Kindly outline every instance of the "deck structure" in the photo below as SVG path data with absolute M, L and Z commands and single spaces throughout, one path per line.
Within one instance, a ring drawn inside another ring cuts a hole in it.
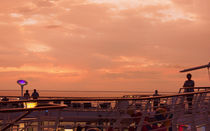
M 92 129 L 93 130 L 107 131 L 108 130 L 125 131 L 130 130 L 141 131 L 148 129 L 156 131 L 161 130 L 171 130 L 176 131 L 180 128 L 187 128 L 192 131 L 203 130 L 210 131 L 210 119 L 209 115 L 210 111 L 210 87 L 196 87 L 194 93 L 183 93 L 181 88 L 179 93 L 172 95 L 149 97 L 129 97 L 124 98 L 122 97 L 78 97 L 52 98 L 54 97 L 46 98 L 41 98 L 37 100 L 22 100 L 0 101 L 0 129 L 3 131 L 9 130 L 26 131 L 30 130 L 37 131 L 75 131 L 80 128 L 87 131 Z M 193 106 L 188 108 L 186 97 L 193 94 Z M 38 103 L 38 106 L 34 107 L 26 106 L 31 103 Z M 159 105 L 155 107 L 153 103 L 158 100 L 159 101 Z

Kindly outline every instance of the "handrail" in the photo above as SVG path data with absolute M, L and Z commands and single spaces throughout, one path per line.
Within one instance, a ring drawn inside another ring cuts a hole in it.
M 208 89 L 210 89 L 210 87 L 196 87 L 188 88 L 190 87 L 186 88 L 184 87 L 179 89 L 179 93 L 181 93 L 182 90 L 187 89 L 197 89 L 199 91 L 201 89 L 205 89 L 205 91 Z
M 60 109 L 68 107 L 63 105 L 62 106 L 60 105 L 53 105 L 51 106 L 45 106 L 41 107 L 29 108 L 12 108 L 4 109 L 0 109 L 0 113 L 11 112 L 17 112 L 20 111 L 18 112 L 25 111 L 30 111 L 43 110 L 56 109 Z
M 160 96 L 156 96 L 140 98 L 130 98 L 114 97 L 77 97 L 67 98 L 63 98 L 45 99 L 29 100 L 20 100 L 4 101 L 0 101 L 0 105 L 2 103 L 15 103 L 32 102 L 38 102 L 55 101 L 119 101 L 134 100 L 134 101 L 137 100 L 151 100 L 159 98 L 167 98 L 180 96 L 184 96 L 197 94 L 206 93 L 210 93 L 210 91 L 201 91 L 197 92 L 190 92 L 184 93 L 173 95 Z
M 112 124 L 99 124 L 98 121 L 107 121 L 114 124 L 113 128 L 117 127 L 120 131 L 122 128 L 135 127 L 140 131 L 148 122 L 152 127 L 153 123 L 159 123 L 161 128 L 151 130 L 166 129 L 170 127 L 174 130 L 177 130 L 177 125 L 180 125 L 184 123 L 190 124 L 192 128 L 200 126 L 202 124 L 208 124 L 209 116 L 208 117 L 209 105 L 209 96 L 210 90 L 205 91 L 192 92 L 163 96 L 155 96 L 144 98 L 124 98 L 120 97 L 114 98 L 108 98 L 84 97 L 76 98 L 74 97 L 66 99 L 49 99 L 27 100 L 0 102 L 1 103 L 8 103 L 4 108 L 0 109 L 0 114 L 7 113 L 3 115 L 0 119 L 4 120 L 4 124 L 10 123 L 11 117 L 7 120 L 7 114 L 14 117 L 16 116 L 16 112 L 31 111 L 35 111 L 27 118 L 37 118 L 30 121 L 27 119 L 21 121 L 18 123 L 25 123 L 29 125 L 31 121 L 32 122 L 37 122 L 41 124 L 34 127 L 37 127 L 41 130 L 45 128 L 57 128 L 61 125 L 63 129 L 69 127 L 75 128 L 79 121 L 92 121 L 96 123 L 92 127 L 102 127 L 102 129 L 108 128 L 107 126 Z M 8 108 L 11 107 L 9 103 L 31 102 L 29 101 L 45 102 L 62 101 L 62 103 L 69 100 L 71 105 L 67 105 L 62 107 L 63 104 L 56 106 L 46 106 L 50 104 L 43 104 L 42 106 L 38 106 L 34 108 Z M 104 108 L 100 107 L 101 102 L 105 103 L 103 102 L 108 100 L 111 104 L 111 108 Z M 194 95 L 192 107 L 189 107 L 187 99 L 186 99 L 188 95 Z M 91 106 L 94 108 L 85 108 L 84 103 L 89 100 L 93 105 Z M 73 105 L 76 101 L 81 102 L 82 106 L 79 108 L 75 108 Z M 158 106 L 152 104 L 154 104 L 152 100 L 162 98 Z M 53 125 L 48 124 L 45 125 L 40 123 L 44 121 L 52 121 L 56 123 Z M 74 125 L 59 123 L 60 121 L 65 122 L 74 122 Z M 57 110 L 53 110 L 48 113 L 46 112 L 46 108 L 49 109 L 59 109 Z M 167 122 L 171 122 L 171 124 L 167 126 L 165 125 Z M 123 123 L 129 120 L 128 125 Z M 141 109 L 136 105 L 141 104 Z M 30 126 L 28 127 L 24 127 L 24 129 L 31 128 Z M 86 127 L 84 124 L 80 126 Z M 41 112 L 36 112 L 36 110 L 39 111 Z M 207 130 L 210 128 L 206 128 Z M 61 109 L 64 108 L 64 110 Z M 13 127 L 10 128 L 13 129 Z

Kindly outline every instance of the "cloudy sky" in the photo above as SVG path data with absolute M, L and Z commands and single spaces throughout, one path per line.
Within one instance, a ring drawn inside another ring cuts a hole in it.
M 185 79 L 185 73 L 179 73 L 180 70 L 190 67 L 206 64 L 210 61 L 210 14 L 210 0 L 204 0 L 200 1 L 198 0 L 2 0 L 0 6 L 0 78 L 1 85 L 0 89 L 18 89 L 17 79 L 26 79 L 29 83 L 26 88 L 31 89 L 35 88 L 39 90 L 45 89 L 54 90 L 115 90 L 152 91 L 156 89 L 163 91 L 176 91 L 182 86 Z M 208 76 L 207 69 L 193 71 L 192 74 L 197 86 L 207 86 L 210 84 Z

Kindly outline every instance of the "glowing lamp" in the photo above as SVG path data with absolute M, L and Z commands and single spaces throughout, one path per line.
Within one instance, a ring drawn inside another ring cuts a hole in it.
M 18 80 L 17 82 L 21 87 L 21 95 L 23 98 L 23 87 L 29 83 L 25 80 Z
M 24 80 L 18 80 L 17 82 L 20 86 L 24 86 L 27 85 L 28 82 Z

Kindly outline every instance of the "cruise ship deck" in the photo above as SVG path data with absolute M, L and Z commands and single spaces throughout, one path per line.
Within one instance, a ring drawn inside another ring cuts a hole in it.
M 2 131 L 10 130 L 23 131 L 23 130 L 30 131 L 80 131 L 78 130 L 87 131 L 127 131 L 145 131 L 149 130 L 160 131 L 165 131 L 190 130 L 194 131 L 199 130 L 209 131 L 210 129 L 209 115 L 210 111 L 210 87 L 195 87 L 195 92 L 191 93 L 183 93 L 183 88 L 180 89 L 179 93 L 172 95 L 142 97 L 138 96 L 114 97 L 58 97 L 40 98 L 36 100 L 16 100 L 15 96 L 13 100 L 0 102 L 1 107 L 0 110 L 0 127 Z M 188 107 L 186 97 L 193 94 L 193 103 L 192 107 Z M 157 107 L 153 105 L 156 100 L 160 101 Z

